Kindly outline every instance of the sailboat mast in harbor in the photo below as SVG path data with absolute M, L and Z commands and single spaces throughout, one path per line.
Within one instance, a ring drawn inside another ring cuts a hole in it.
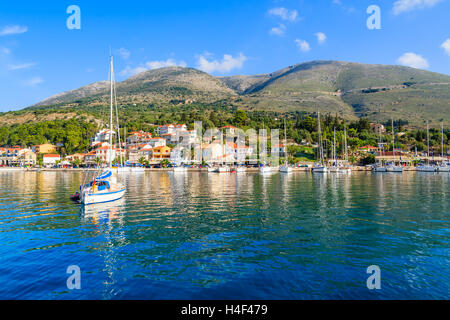
M 395 164 L 395 140 L 394 125 L 393 118 L 391 118 L 391 122 L 392 136 L 392 144 L 393 154 L 394 166 Z
M 284 119 L 284 141 L 285 155 L 284 153 L 285 158 L 284 165 L 280 167 L 280 172 L 288 173 L 292 172 L 292 168 L 288 166 L 288 157 L 289 157 L 287 145 L 287 136 L 286 123 L 286 119 Z
M 329 172 L 325 164 L 322 139 L 321 127 L 320 116 L 320 111 L 318 111 L 318 134 L 319 152 L 320 164 L 317 166 L 313 167 L 312 172 L 323 173 Z
M 113 100 L 114 88 L 114 84 L 113 71 L 114 73 L 113 64 L 113 58 L 111 55 L 110 66 L 110 88 L 111 92 L 110 101 L 110 112 L 109 139 L 109 167 L 110 171 L 112 168 L 112 142 L 113 142 L 112 138 L 113 118 Z
M 429 164 L 430 151 L 429 138 L 429 122 L 427 119 L 427 164 Z
M 334 139 L 333 152 L 334 162 L 334 166 L 337 167 L 336 150 L 336 129 L 334 126 Z
M 112 168 L 113 158 L 113 108 L 115 100 L 115 86 L 113 62 L 113 58 L 111 55 L 110 68 L 110 88 L 111 92 L 110 103 L 109 140 L 108 169 L 94 178 L 88 183 L 80 186 L 80 192 L 78 192 L 71 198 L 80 201 L 83 205 L 87 205 L 100 203 L 111 202 L 119 199 L 123 197 L 126 191 L 125 186 L 117 181 L 117 176 L 113 174 Z M 118 114 L 117 116 L 117 140 L 120 144 L 120 131 L 118 120 Z M 122 150 L 120 146 L 119 153 Z M 122 158 L 120 157 L 120 162 L 122 162 Z M 115 112 L 118 112 L 117 107 Z
M 441 156 L 443 162 L 444 156 L 444 133 L 443 122 L 441 122 Z
M 392 136 L 392 143 L 393 159 L 393 163 L 391 163 L 386 167 L 386 171 L 391 172 L 403 172 L 403 167 L 400 165 L 397 166 L 395 163 L 395 135 L 393 118 L 391 118 Z M 383 169 L 380 170 L 383 171 Z
M 448 172 L 450 171 L 450 167 L 444 157 L 444 125 L 442 121 L 441 123 L 441 162 L 437 169 L 440 172 Z
M 347 140 L 347 136 L 346 127 L 344 123 L 344 155 L 346 163 L 348 160 L 348 153 Z

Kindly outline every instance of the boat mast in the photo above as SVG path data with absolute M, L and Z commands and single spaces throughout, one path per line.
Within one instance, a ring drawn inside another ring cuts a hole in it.
M 320 111 L 318 111 L 318 126 L 319 144 L 319 155 L 321 164 L 324 165 L 324 157 L 323 152 L 322 139 L 321 132 L 320 115 Z
M 284 120 L 284 139 L 285 155 L 284 153 L 285 159 L 285 164 L 286 166 L 288 165 L 288 161 L 287 144 L 287 139 L 286 122 L 286 117 Z
M 442 163 L 444 160 L 444 136 L 443 138 L 444 131 L 443 122 L 441 122 L 441 153 Z
M 393 150 L 393 154 L 394 166 L 395 164 L 395 142 L 394 125 L 393 118 L 391 118 L 392 135 L 392 140 Z
M 109 140 L 109 169 L 112 169 L 112 138 L 113 118 L 113 58 L 111 55 L 110 70 L 110 87 L 111 92 L 110 103 L 110 113 Z
M 427 119 L 427 164 L 429 164 L 429 155 L 430 151 L 429 148 L 430 150 L 429 145 L 429 123 Z
M 382 140 L 382 136 L 381 129 L 379 131 L 379 146 L 381 151 L 380 154 L 381 152 L 381 157 L 383 157 L 383 153 L 384 145 Z
M 348 159 L 348 155 L 347 142 L 346 127 L 344 123 L 344 152 L 345 160 L 347 163 Z
M 336 152 L 336 128 L 334 128 L 334 139 L 333 152 L 334 162 L 334 166 L 337 167 Z

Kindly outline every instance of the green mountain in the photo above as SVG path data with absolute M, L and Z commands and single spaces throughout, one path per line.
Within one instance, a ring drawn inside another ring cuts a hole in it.
M 323 112 L 337 113 L 345 118 L 360 117 L 367 117 L 374 121 L 385 121 L 392 118 L 407 120 L 413 125 L 422 125 L 426 119 L 435 122 L 442 120 L 450 121 L 450 76 L 401 66 L 373 65 L 332 61 L 313 61 L 292 66 L 268 75 L 261 75 L 254 77 L 232 77 L 221 79 L 224 83 L 240 89 L 242 102 L 256 109 L 293 111 L 298 110 L 314 112 L 320 109 Z
M 190 68 L 172 67 L 146 71 L 117 84 L 118 101 L 122 105 L 134 106 L 141 110 L 152 110 L 155 106 L 167 108 L 178 106 L 193 107 L 198 105 L 215 107 L 224 106 L 252 111 L 299 112 L 315 112 L 319 110 L 323 113 L 337 114 L 343 118 L 352 119 L 367 117 L 373 121 L 386 121 L 392 118 L 406 120 L 412 125 L 423 126 L 426 119 L 435 124 L 443 120 L 450 123 L 450 76 L 401 66 L 373 65 L 334 61 L 314 61 L 295 65 L 269 74 L 249 76 L 214 77 L 206 73 Z M 98 82 L 81 88 L 56 95 L 18 113 L 14 113 L 16 121 L 20 121 L 18 115 L 45 109 L 47 114 L 52 112 L 57 113 L 68 108 L 77 112 L 88 111 L 107 104 L 109 97 L 109 82 Z M 0 123 L 11 123 L 11 113 L 0 115 Z

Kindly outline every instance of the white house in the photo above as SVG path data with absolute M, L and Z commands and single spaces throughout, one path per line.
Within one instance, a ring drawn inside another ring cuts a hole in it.
M 165 134 L 172 133 L 176 133 L 176 131 L 185 131 L 187 130 L 187 126 L 184 124 L 171 124 L 167 125 L 159 126 L 157 129 L 157 133 L 159 136 L 163 136 Z
M 108 129 L 103 129 L 96 133 L 96 135 L 92 138 L 91 139 L 91 146 L 95 146 L 99 144 L 99 143 L 108 142 L 109 142 L 110 136 L 110 132 L 112 132 Z M 112 131 L 113 139 L 116 134 L 115 131 Z
M 139 143 L 139 144 L 148 142 L 152 137 L 152 134 L 147 132 L 141 131 L 134 131 L 132 132 L 131 132 L 127 139 L 127 143 L 130 144 L 135 144 Z
M 55 163 L 61 161 L 61 158 L 59 154 L 44 154 L 43 157 L 43 166 L 53 166 L 57 164 Z
M 272 148 L 272 153 L 278 153 L 279 156 L 283 157 L 287 154 L 286 152 L 287 150 L 285 145 L 279 144 L 277 145 L 273 145 Z
M 165 139 L 160 137 L 155 137 L 157 138 L 151 138 L 151 139 L 147 141 L 147 145 L 151 148 L 153 148 L 162 146 L 166 146 L 166 141 Z

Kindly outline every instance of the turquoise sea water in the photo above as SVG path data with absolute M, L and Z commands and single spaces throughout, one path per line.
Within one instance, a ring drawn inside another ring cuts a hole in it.
M 450 298 L 450 175 L 421 173 L 386 174 L 356 173 L 348 175 L 297 173 L 287 175 L 180 173 L 151 172 L 127 174 L 128 193 L 121 202 L 83 209 L 69 200 L 69 196 L 82 181 L 81 173 L 65 172 L 1 172 L 0 177 L 0 299 L 446 299 Z M 81 270 L 81 290 L 68 290 L 66 268 L 77 264 Z M 368 290 L 366 268 L 377 264 L 381 270 L 381 290 Z

